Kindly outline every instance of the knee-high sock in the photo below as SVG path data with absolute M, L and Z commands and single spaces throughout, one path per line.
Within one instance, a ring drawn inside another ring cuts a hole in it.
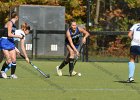
M 9 65 L 5 68 L 4 72 L 5 70 L 5 73 L 11 68 L 12 64 L 11 62 L 10 64 L 7 64 Z
M 2 66 L 2 67 L 1 71 L 5 71 L 5 69 L 8 65 L 6 62 L 6 60 Z
M 15 74 L 16 66 L 16 62 L 12 62 L 11 71 L 11 75 Z
M 4 63 L 2 67 L 1 71 L 4 71 L 6 73 L 11 67 L 12 63 L 8 64 L 5 62 Z
M 72 58 L 68 59 L 70 60 L 69 63 L 69 71 L 71 77 L 74 67 L 74 59 Z
M 60 64 L 59 69 L 61 69 L 69 63 L 70 62 L 65 60 Z
M 129 78 L 132 77 L 133 78 L 134 77 L 135 67 L 135 63 L 134 62 L 130 62 L 128 63 L 129 71 Z

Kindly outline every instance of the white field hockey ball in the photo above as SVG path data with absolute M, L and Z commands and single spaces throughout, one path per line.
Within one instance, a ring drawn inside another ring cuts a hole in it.
M 81 76 L 81 73 L 78 73 L 78 76 Z

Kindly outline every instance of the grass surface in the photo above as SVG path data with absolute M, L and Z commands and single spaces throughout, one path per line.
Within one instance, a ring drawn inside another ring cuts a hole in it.
M 51 76 L 50 79 L 46 79 L 40 75 L 40 73 L 35 70 L 30 64 L 28 64 L 24 61 L 17 61 L 17 66 L 16 75 L 20 78 L 16 79 L 0 79 L 0 100 L 138 100 L 140 97 L 140 64 L 136 64 L 135 81 L 135 83 L 125 83 L 124 80 L 127 80 L 128 70 L 127 63 L 116 63 L 88 62 L 90 63 L 77 62 L 75 69 L 77 71 L 81 73 L 82 75 L 81 77 L 77 76 L 73 77 L 69 77 L 68 70 L 68 66 L 66 66 L 63 70 L 63 76 L 61 77 L 57 77 L 55 67 L 60 64 L 60 62 L 46 61 L 33 61 L 34 64 L 47 74 L 48 72 Z M 10 75 L 10 71 L 6 74 Z

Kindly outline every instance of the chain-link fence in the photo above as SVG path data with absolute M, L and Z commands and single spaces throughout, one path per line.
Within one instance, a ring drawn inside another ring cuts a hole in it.
M 127 33 L 129 32 L 116 32 L 106 31 L 104 32 L 91 32 L 90 41 L 90 43 L 88 45 L 88 61 L 116 61 L 121 62 L 130 60 L 129 59 L 129 52 L 130 44 L 131 40 L 128 38 Z
M 91 32 L 90 31 L 91 35 L 89 39 L 89 42 L 84 48 L 81 53 L 81 60 L 84 61 L 102 61 L 107 62 L 111 61 L 120 62 L 128 61 L 129 59 L 129 54 L 130 44 L 131 40 L 128 38 L 127 33 L 129 32 L 117 32 L 105 31 L 103 32 Z M 58 31 L 40 30 L 36 30 L 36 37 L 33 37 L 33 34 L 30 34 L 26 36 L 25 46 L 28 54 L 30 58 L 41 59 L 39 58 L 52 59 L 61 59 L 66 55 L 65 40 L 65 31 Z M 20 50 L 20 46 L 18 43 L 17 46 Z M 0 30 L 0 34 L 2 31 L 3 30 Z M 34 51 L 33 52 L 33 47 L 34 49 Z M 33 44 L 36 43 L 35 45 Z M 36 46 L 34 47 L 32 46 Z M 138 59 L 137 60 L 138 62 Z

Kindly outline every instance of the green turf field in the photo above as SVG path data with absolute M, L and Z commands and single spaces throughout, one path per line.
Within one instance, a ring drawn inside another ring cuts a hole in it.
M 88 63 L 78 62 L 75 69 L 76 71 L 81 72 L 82 76 L 80 78 L 79 76 L 71 77 L 68 76 L 68 66 L 63 69 L 63 74 L 65 75 L 61 77 L 57 77 L 55 67 L 61 62 L 45 61 L 33 61 L 33 63 L 46 73 L 50 73 L 51 77 L 50 79 L 46 79 L 39 74 L 30 64 L 28 64 L 24 61 L 18 61 L 17 64 L 17 69 L 16 73 L 19 78 L 17 79 L 0 79 L 0 100 L 138 100 L 140 97 L 140 64 L 135 64 L 137 65 L 135 75 L 135 83 L 125 83 L 122 81 L 127 79 L 128 68 L 127 67 L 127 63 L 109 63 L 95 62 L 97 63 L 92 62 Z

